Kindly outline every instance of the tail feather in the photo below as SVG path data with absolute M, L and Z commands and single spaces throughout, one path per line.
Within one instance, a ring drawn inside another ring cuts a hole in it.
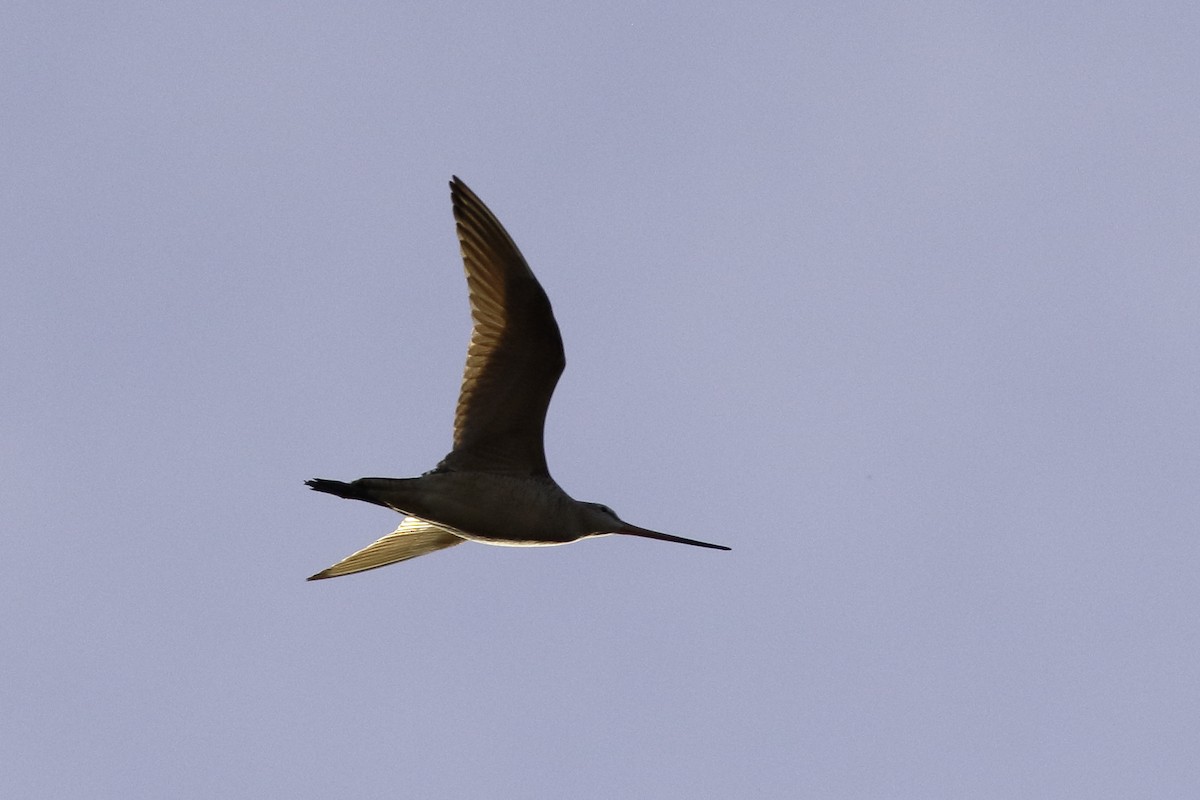
M 346 499 L 365 499 L 362 495 L 362 491 L 356 488 L 353 483 L 348 483 L 334 480 L 317 478 L 305 481 L 307 486 L 316 491 L 327 493 Z
M 346 499 L 365 501 L 399 511 L 407 511 L 396 504 L 402 494 L 398 489 L 410 479 L 374 478 L 362 478 L 349 483 L 333 480 L 317 478 L 306 481 L 306 485 L 316 491 L 327 493 Z

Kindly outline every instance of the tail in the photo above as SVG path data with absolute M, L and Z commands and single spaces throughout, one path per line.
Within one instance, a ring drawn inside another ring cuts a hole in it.
M 398 504 L 406 493 L 401 489 L 413 479 L 376 478 L 362 478 L 349 483 L 326 479 L 314 479 L 306 481 L 306 485 L 316 491 L 327 493 L 343 498 L 368 502 L 405 513 L 409 513 Z

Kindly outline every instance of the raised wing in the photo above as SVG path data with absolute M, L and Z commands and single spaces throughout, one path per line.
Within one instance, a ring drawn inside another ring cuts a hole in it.
M 454 215 L 467 278 L 473 327 L 455 420 L 454 448 L 438 468 L 494 472 L 549 477 L 543 446 L 544 421 L 551 396 L 565 365 L 561 337 L 549 300 L 512 239 L 489 209 L 457 176 L 450 182 Z
M 396 530 L 365 548 L 349 556 L 330 567 L 308 578 L 314 580 L 336 577 L 373 569 L 413 558 L 461 543 L 463 539 L 437 526 L 418 518 L 409 516 L 405 518 Z

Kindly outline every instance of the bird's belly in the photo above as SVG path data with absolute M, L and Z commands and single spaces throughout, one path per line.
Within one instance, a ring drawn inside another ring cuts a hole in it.
M 496 546 L 513 547 L 544 547 L 557 546 L 572 543 L 569 541 L 552 541 L 530 540 L 506 539 L 499 539 L 480 536 L 463 532 L 456 532 L 461 536 L 466 539 L 480 543 Z

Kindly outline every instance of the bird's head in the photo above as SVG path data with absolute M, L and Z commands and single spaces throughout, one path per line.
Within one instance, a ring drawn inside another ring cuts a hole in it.
M 599 503 L 581 502 L 585 512 L 585 521 L 589 530 L 588 535 L 624 534 L 715 549 L 729 550 L 729 547 L 693 540 L 639 527 L 622 521 L 610 507 Z

